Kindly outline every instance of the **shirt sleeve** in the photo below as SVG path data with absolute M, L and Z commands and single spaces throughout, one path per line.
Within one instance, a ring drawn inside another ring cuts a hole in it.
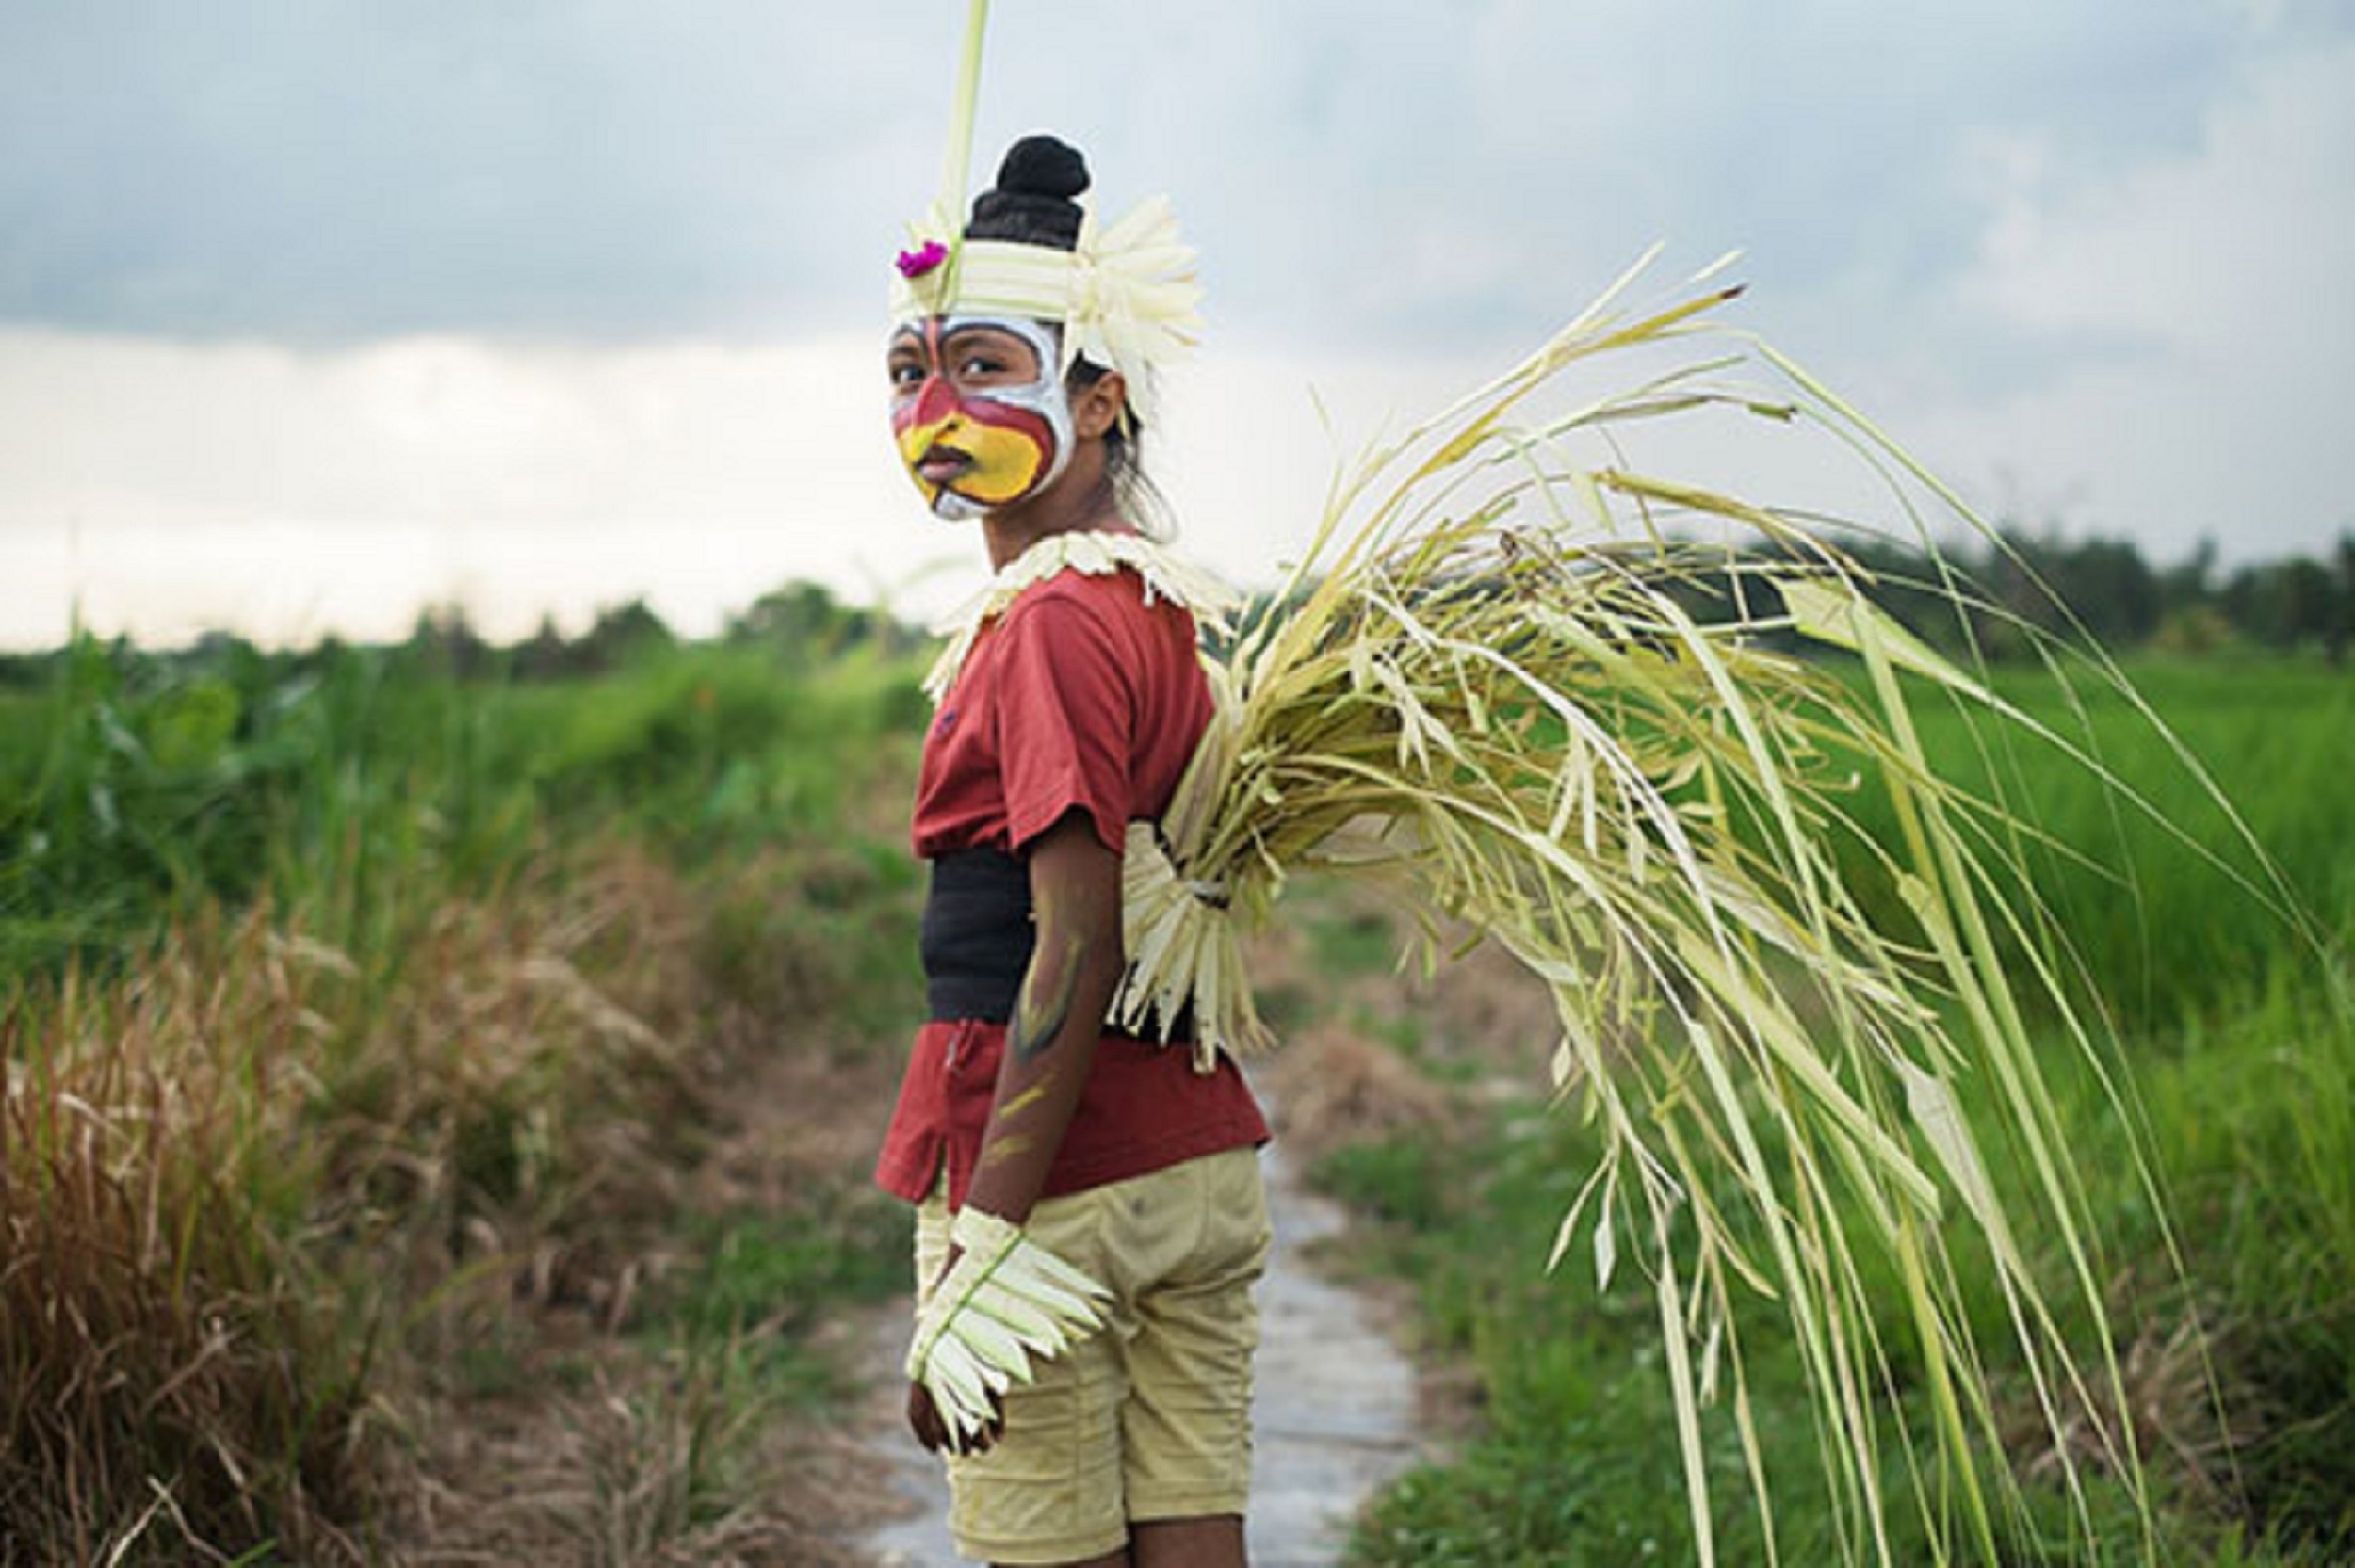
M 1004 643 L 995 719 L 1010 850 L 1018 854 L 1071 810 L 1085 811 L 1099 840 L 1116 854 L 1121 851 L 1135 796 L 1131 771 L 1138 707 L 1135 675 L 1125 667 L 1110 630 L 1088 606 L 1062 597 L 1044 597 L 1016 606 L 999 628 Z

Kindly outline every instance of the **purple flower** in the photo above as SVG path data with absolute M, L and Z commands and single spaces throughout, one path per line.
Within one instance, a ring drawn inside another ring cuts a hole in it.
M 940 266 L 948 258 L 949 251 L 945 244 L 936 239 L 927 241 L 919 249 L 900 251 L 896 260 L 897 268 L 904 278 L 913 279 L 925 275 Z

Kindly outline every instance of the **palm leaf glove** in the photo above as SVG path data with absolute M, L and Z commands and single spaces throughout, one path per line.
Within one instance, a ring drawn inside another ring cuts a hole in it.
M 995 1420 L 994 1398 L 1032 1378 L 1031 1358 L 1049 1359 L 1102 1325 L 1098 1304 L 1110 1295 L 1103 1285 L 1029 1238 L 1022 1227 L 968 1204 L 953 1220 L 949 1239 L 962 1253 L 919 1311 L 906 1366 L 908 1378 L 924 1385 L 961 1445 Z

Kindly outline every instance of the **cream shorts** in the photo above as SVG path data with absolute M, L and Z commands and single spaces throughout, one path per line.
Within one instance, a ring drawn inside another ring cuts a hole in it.
M 961 1555 L 1007 1565 L 1064 1563 L 1111 1553 L 1128 1541 L 1130 1522 L 1244 1513 L 1251 1463 L 1250 1404 L 1259 1313 L 1250 1289 L 1263 1272 L 1272 1239 L 1256 1150 L 1239 1147 L 1038 1204 L 1027 1231 L 1034 1240 L 1107 1285 L 1113 1294 L 1106 1327 L 1038 1368 L 1037 1382 L 1008 1394 L 1005 1434 L 985 1455 L 950 1458 L 950 1529 Z M 945 1256 L 949 1214 L 941 1195 L 919 1206 L 917 1243 L 918 1290 L 928 1291 Z

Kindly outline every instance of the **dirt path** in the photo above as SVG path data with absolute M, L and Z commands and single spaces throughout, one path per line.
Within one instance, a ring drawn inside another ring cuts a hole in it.
M 1341 1232 L 1346 1222 L 1340 1206 L 1306 1191 L 1281 1157 L 1280 1141 L 1264 1155 L 1276 1246 L 1268 1280 L 1260 1287 L 1263 1337 L 1258 1364 L 1257 1436 L 1249 1545 L 1256 1568 L 1317 1568 L 1337 1561 L 1353 1515 L 1379 1486 L 1417 1460 L 1414 1370 L 1378 1326 L 1376 1311 L 1363 1297 L 1321 1279 L 1304 1250 Z M 947 1492 L 935 1463 L 917 1448 L 901 1422 L 899 1364 L 905 1348 L 907 1307 L 903 1302 L 876 1320 L 869 1360 L 875 1390 L 863 1410 L 863 1439 L 888 1473 L 890 1495 L 905 1513 L 872 1529 L 862 1543 L 885 1568 L 946 1568 L 958 1562 L 946 1532 Z

